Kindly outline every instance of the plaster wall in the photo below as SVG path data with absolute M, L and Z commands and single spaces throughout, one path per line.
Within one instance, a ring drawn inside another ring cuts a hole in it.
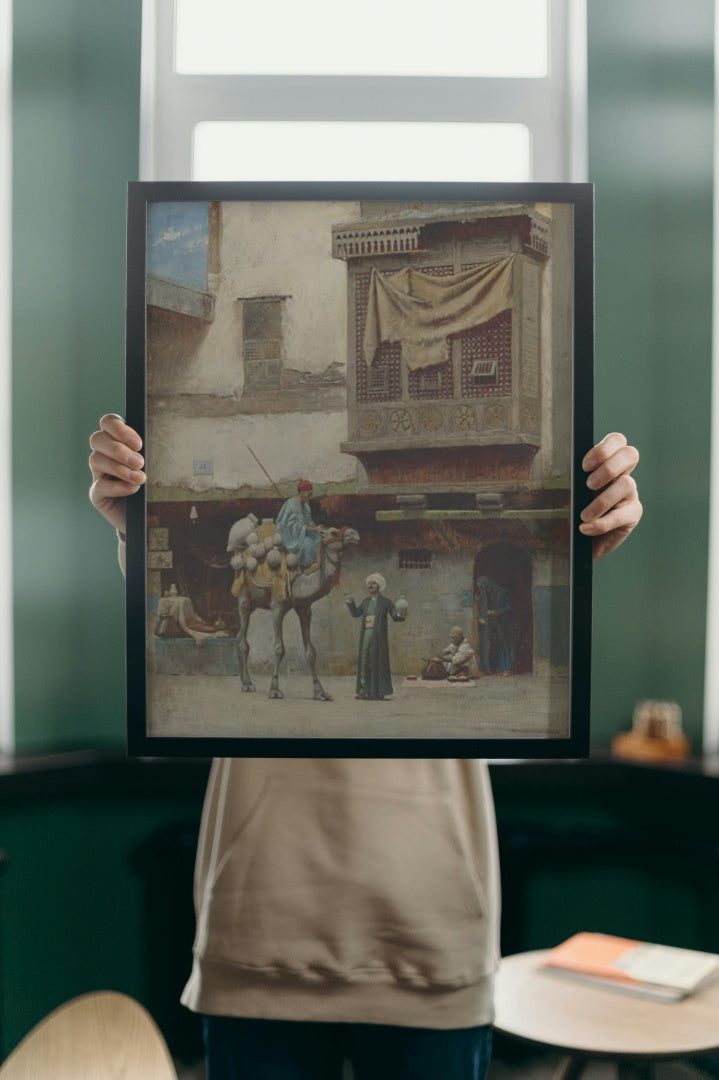
M 148 493 L 151 500 L 159 487 L 180 488 L 189 495 L 219 489 L 241 494 L 247 489 L 265 489 L 270 485 L 267 477 L 248 448 L 252 449 L 276 484 L 287 494 L 292 491 L 299 475 L 307 476 L 321 490 L 322 485 L 350 483 L 354 478 L 356 467 L 355 459 L 338 451 L 339 444 L 346 436 L 346 412 L 327 412 L 259 415 L 239 414 L 222 418 L 178 418 L 164 414 L 151 416 L 148 426 L 148 466 L 153 482 Z M 212 472 L 193 475 L 198 461 L 211 463 Z
M 181 345 L 181 335 L 171 335 L 153 348 L 152 390 L 156 394 L 208 394 L 222 396 L 241 396 L 244 385 L 244 366 L 242 360 L 242 298 L 283 297 L 283 365 L 287 368 L 319 375 L 334 363 L 346 367 L 346 273 L 344 263 L 331 257 L 331 225 L 359 217 L 359 203 L 267 202 L 223 202 L 221 206 L 219 269 L 210 276 L 210 290 L 215 296 L 214 322 L 191 330 L 192 348 Z

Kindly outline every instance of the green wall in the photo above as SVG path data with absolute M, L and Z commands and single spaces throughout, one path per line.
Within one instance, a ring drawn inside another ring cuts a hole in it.
M 707 0 L 693 0 L 680 4 L 664 0 L 589 0 L 589 177 L 596 185 L 596 434 L 623 429 L 644 455 L 637 476 L 646 512 L 641 527 L 619 553 L 597 567 L 595 581 L 593 728 L 595 742 L 606 742 L 614 731 L 628 725 L 636 699 L 660 697 L 676 698 L 684 709 L 687 732 L 699 743 L 703 703 L 710 424 L 714 4 Z
M 0 1058 L 13 1049 L 24 1035 L 54 1008 L 78 995 L 101 989 L 113 989 L 140 999 L 160 1022 L 160 1010 L 153 998 L 153 985 L 164 978 L 171 987 L 171 972 L 150 970 L 155 952 L 148 945 L 149 934 L 163 923 L 147 924 L 152 905 L 152 876 L 142 863 L 142 851 L 165 828 L 199 820 L 200 799 L 195 791 L 184 797 L 165 793 L 156 796 L 114 786 L 110 790 L 18 800 L 0 810 L 0 829 L 8 866 L 0 878 Z M 173 899 L 164 924 L 171 927 L 179 907 L 188 907 L 191 898 L 190 875 L 187 871 L 181 879 L 183 895 Z M 188 941 L 177 960 L 189 975 L 191 955 Z
M 25 0 L 15 5 L 14 135 L 14 505 L 16 677 L 18 750 L 115 743 L 123 740 L 122 581 L 114 569 L 111 532 L 87 504 L 87 437 L 103 411 L 122 409 L 125 184 L 137 174 L 140 0 L 114 5 L 85 0 Z M 669 696 L 681 702 L 694 740 L 700 733 L 703 681 L 709 438 L 713 80 L 713 5 L 707 0 L 589 0 L 590 177 L 597 185 L 597 433 L 624 429 L 644 454 L 638 477 L 646 507 L 645 522 L 630 543 L 596 570 L 593 731 L 599 745 L 628 724 L 633 704 L 640 697 Z
M 100 745 L 124 738 L 122 580 L 113 567 L 112 532 L 88 505 L 87 439 L 102 411 L 123 411 L 124 233 L 126 182 L 137 177 L 141 0 L 109 5 L 89 0 L 24 0 L 14 5 L 13 204 L 13 424 L 16 705 L 17 749 L 23 751 L 86 744 Z

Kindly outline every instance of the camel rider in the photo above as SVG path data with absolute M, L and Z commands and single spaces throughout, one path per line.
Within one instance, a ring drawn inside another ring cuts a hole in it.
M 276 518 L 276 526 L 286 550 L 297 556 L 299 569 L 305 570 L 317 562 L 321 531 L 313 522 L 309 501 L 313 494 L 313 486 L 308 480 L 302 479 L 297 482 L 297 494 L 287 499 L 283 504 Z

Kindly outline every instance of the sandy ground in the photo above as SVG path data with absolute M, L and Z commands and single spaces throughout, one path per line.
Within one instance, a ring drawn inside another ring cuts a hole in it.
M 243 693 L 239 676 L 175 675 L 152 675 L 148 681 L 148 732 L 149 736 L 220 737 L 274 737 L 457 738 L 566 737 L 568 733 L 568 679 L 528 675 L 505 677 L 487 676 L 470 684 L 440 684 L 433 688 L 393 675 L 394 695 L 386 701 L 356 701 L 354 678 L 325 676 L 321 682 L 333 701 L 313 701 L 311 678 L 295 674 L 280 678 L 283 700 L 268 700 L 270 675 L 253 676 L 257 692 Z

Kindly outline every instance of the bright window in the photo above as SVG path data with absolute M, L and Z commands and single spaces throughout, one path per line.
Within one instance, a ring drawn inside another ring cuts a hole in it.
M 178 74 L 295 75 L 358 76 L 540 78 L 548 74 L 548 0 L 444 0 L 440 9 L 428 3 L 411 5 L 407 1 L 365 0 L 351 12 L 334 0 L 275 0 L 267 4 L 240 4 L 235 0 L 176 0 L 175 70 Z
M 240 5 L 236 0 L 143 0 L 142 179 L 329 180 L 583 180 L 586 51 L 585 0 L 445 0 L 440 9 L 404 0 L 367 0 L 351 12 L 331 0 L 276 0 L 271 4 Z
M 420 177 L 428 181 L 474 181 L 480 174 L 483 180 L 526 181 L 530 179 L 530 133 L 525 125 L 505 124 L 291 121 L 211 121 L 198 124 L 194 130 L 192 179 L 200 180 L 232 180 L 265 181 L 275 179 L 310 181 L 319 178 L 335 180 L 382 181 L 390 174 L 394 180 L 411 181 Z

